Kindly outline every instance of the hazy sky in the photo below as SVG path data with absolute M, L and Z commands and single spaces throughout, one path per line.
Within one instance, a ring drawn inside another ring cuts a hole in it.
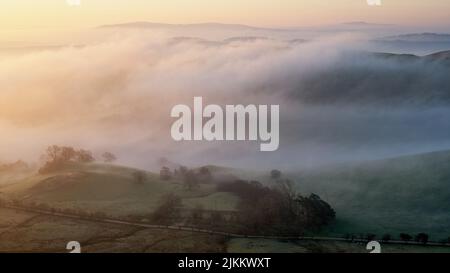
M 71 6 L 66 3 L 74 0 L 0 0 L 0 29 L 4 30 L 36 28 L 74 28 L 95 26 L 105 24 L 134 21 L 146 21 L 170 23 L 187 23 L 210 22 L 235 23 L 248 24 L 259 26 L 301 26 L 324 25 L 352 21 L 365 21 L 383 23 L 409 25 L 450 25 L 450 0 L 382 0 L 382 6 L 377 7 L 368 5 L 366 0 L 331 0 L 327 1 L 317 0 L 81 0 L 81 6 Z

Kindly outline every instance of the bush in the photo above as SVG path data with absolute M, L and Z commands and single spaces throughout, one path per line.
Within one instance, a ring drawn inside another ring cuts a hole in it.
M 163 197 L 159 206 L 153 213 L 151 217 L 152 221 L 162 224 L 169 224 L 174 223 L 176 219 L 179 219 L 181 214 L 180 211 L 180 207 L 182 206 L 182 202 L 181 198 L 173 194 L 168 194 Z

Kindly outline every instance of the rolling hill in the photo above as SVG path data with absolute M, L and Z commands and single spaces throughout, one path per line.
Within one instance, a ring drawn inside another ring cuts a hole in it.
M 320 195 L 336 209 L 338 217 L 336 225 L 328 231 L 334 234 L 357 233 L 374 233 L 381 236 L 385 233 L 390 233 L 395 236 L 402 232 L 408 232 L 414 234 L 421 232 L 429 233 L 433 239 L 444 239 L 450 237 L 450 150 L 430 153 L 407 156 L 355 164 L 344 164 L 312 171 L 307 171 L 294 175 L 298 181 L 298 190 L 305 192 L 314 192 Z
M 437 152 L 356 163 L 341 164 L 284 174 L 296 182 L 297 189 L 302 195 L 317 193 L 337 211 L 337 222 L 323 233 L 340 236 L 350 233 L 374 233 L 380 236 L 386 233 L 396 236 L 403 232 L 414 234 L 422 232 L 429 233 L 434 241 L 450 237 L 450 202 L 450 151 Z M 234 210 L 240 199 L 231 193 L 218 192 L 215 184 L 202 184 L 199 188 L 188 191 L 180 180 L 161 181 L 158 174 L 146 172 L 146 178 L 143 184 L 136 183 L 134 176 L 136 169 L 113 165 L 93 163 L 86 164 L 70 163 L 57 172 L 46 175 L 35 174 L 11 185 L 1 187 L 1 193 L 23 200 L 44 203 L 61 208 L 77 208 L 89 211 L 99 211 L 116 216 L 139 215 L 149 215 L 160 203 L 162 197 L 169 193 L 174 193 L 181 197 L 185 209 L 193 209 L 200 205 L 209 210 Z M 256 179 L 267 185 L 271 182 L 268 173 L 238 170 L 216 166 L 207 166 L 218 181 L 234 179 Z
M 419 56 L 411 54 L 374 53 L 363 52 L 356 54 L 347 54 L 341 61 L 317 71 L 313 70 L 300 76 L 297 83 L 284 86 L 282 82 L 280 86 L 290 91 L 290 97 L 306 104 L 319 105 L 362 106 L 391 107 L 398 109 L 400 107 L 431 107 L 448 105 L 450 101 L 450 80 L 448 76 L 450 73 L 449 50 L 423 56 Z
M 179 179 L 172 179 L 168 181 L 161 181 L 158 174 L 121 166 L 95 163 L 76 163 L 72 162 L 67 164 L 59 171 L 44 175 L 36 174 L 27 177 L 11 185 L 3 187 L 0 191 L 9 196 L 21 200 L 43 203 L 61 208 L 73 208 L 96 212 L 102 212 L 116 216 L 139 215 L 149 215 L 160 204 L 161 198 L 170 193 L 176 194 L 182 198 L 183 205 L 187 209 L 202 205 L 205 210 L 233 210 L 239 199 L 231 193 L 217 193 L 215 184 L 202 184 L 197 188 L 188 191 Z M 139 184 L 134 176 L 137 171 L 145 173 L 145 180 Z

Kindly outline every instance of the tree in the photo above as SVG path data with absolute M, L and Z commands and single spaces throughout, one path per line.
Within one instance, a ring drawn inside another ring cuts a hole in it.
M 166 181 L 171 179 L 172 175 L 170 169 L 167 167 L 162 167 L 160 171 L 160 179 Z
M 281 179 L 277 181 L 276 188 L 283 196 L 283 202 L 285 203 L 285 207 L 291 215 L 295 215 L 296 214 L 297 200 L 298 195 L 291 180 L 287 179 Z
M 60 147 L 60 160 L 64 162 L 66 162 L 72 160 L 77 154 L 77 152 L 73 149 L 75 148 L 69 147 Z
M 186 172 L 183 178 L 183 180 L 185 187 L 189 190 L 191 190 L 199 186 L 199 184 L 194 172 L 191 170 L 190 170 Z
M 425 233 L 420 233 L 415 236 L 415 241 L 420 243 L 427 244 L 429 240 L 429 235 Z
M 412 238 L 412 236 L 408 234 L 404 233 L 401 233 L 400 235 L 400 239 L 405 242 L 409 242 Z
M 180 208 L 182 205 L 182 201 L 180 197 L 174 194 L 170 193 L 162 197 L 159 207 L 153 212 L 152 216 L 152 220 L 158 223 L 169 224 L 175 222 L 180 216 Z
M 70 147 L 53 145 L 47 148 L 42 158 L 45 162 L 44 166 L 39 169 L 39 173 L 43 174 L 58 170 L 63 164 L 72 160 L 78 155 L 74 148 Z
M 199 177 L 203 184 L 204 183 L 210 183 L 212 180 L 212 175 L 209 169 L 210 168 L 205 167 L 201 167 L 199 171 Z
M 281 178 L 282 173 L 281 172 L 281 171 L 275 169 L 271 171 L 271 178 L 273 179 L 277 179 Z
M 95 158 L 93 156 L 91 151 L 80 149 L 80 150 L 76 152 L 77 161 L 83 163 L 89 163 L 95 161 Z
M 111 163 L 117 160 L 117 157 L 113 154 L 109 152 L 106 152 L 102 154 L 103 161 L 106 163 Z
M 146 179 L 146 174 L 142 171 L 135 171 L 133 174 L 134 179 L 135 183 L 135 184 L 140 185 L 144 184 L 144 183 Z
M 382 241 L 385 242 L 389 242 L 392 238 L 393 237 L 389 234 L 384 234 L 382 237 Z
M 336 213 L 330 205 L 326 202 L 322 200 L 319 196 L 315 194 L 311 194 L 309 197 L 305 197 L 298 195 L 295 200 L 300 206 L 298 207 L 297 211 L 299 211 L 300 215 L 304 217 L 304 221 L 306 226 L 310 229 L 316 230 L 323 226 L 327 225 L 334 221 L 336 216 Z
M 204 215 L 204 209 L 202 205 L 200 204 L 201 205 L 197 205 L 191 212 L 190 216 L 190 220 L 192 224 L 197 224 L 197 225 L 201 223 L 203 219 Z
M 95 161 L 91 151 L 81 149 L 76 151 L 73 147 L 52 145 L 47 148 L 44 155 L 41 157 L 45 162 L 44 166 L 39 169 L 39 173 L 43 174 L 58 170 L 67 162 L 75 161 L 83 163 L 87 163 Z

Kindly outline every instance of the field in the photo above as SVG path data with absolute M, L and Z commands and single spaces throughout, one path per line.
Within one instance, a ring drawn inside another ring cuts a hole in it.
M 265 239 L 232 239 L 228 245 L 227 251 L 233 253 L 297 253 L 369 253 L 370 251 L 366 250 L 366 245 L 364 244 L 344 242 L 328 242 L 307 240 L 303 241 L 285 241 Z M 450 253 L 450 247 L 411 246 L 403 245 L 382 244 L 382 253 Z
M 314 192 L 320 195 L 336 209 L 338 215 L 336 224 L 328 230 L 326 234 L 339 235 L 350 233 L 373 233 L 381 236 L 386 233 L 396 236 L 402 232 L 414 234 L 422 232 L 430 234 L 432 239 L 437 240 L 448 238 L 450 234 L 450 180 L 450 151 L 432 153 L 371 161 L 358 164 L 345 164 L 294 174 L 299 190 L 305 192 Z
M 191 190 L 187 190 L 181 181 L 177 179 L 166 181 L 160 180 L 159 174 L 145 172 L 145 179 L 139 183 L 135 180 L 134 173 L 139 170 L 114 165 L 69 163 L 62 170 L 46 175 L 37 174 L 9 186 L 1 188 L 2 193 L 21 200 L 47 204 L 53 207 L 79 209 L 96 212 L 101 212 L 114 216 L 141 215 L 149 215 L 157 208 L 164 196 L 170 193 L 180 196 L 186 208 L 194 208 L 201 204 L 205 210 L 234 210 L 239 198 L 229 193 L 217 193 L 215 184 L 202 184 Z
M 83 253 L 105 252 L 112 253 L 116 252 L 125 253 L 148 253 L 152 252 L 165 253 L 174 253 L 193 252 L 198 253 L 217 252 L 240 253 L 320 253 L 324 252 L 347 253 L 368 253 L 364 244 L 341 242 L 328 242 L 308 240 L 300 241 L 295 241 L 264 239 L 231 238 L 222 236 L 182 231 L 146 229 L 119 225 L 99 223 L 92 221 L 83 221 L 28 213 L 7 209 L 0 209 L 0 252 L 39 252 L 62 253 L 69 252 L 66 248 L 67 243 L 71 241 L 78 241 L 81 245 Z M 450 247 L 383 245 L 381 250 L 385 253 L 450 253 Z
M 7 209 L 0 209 L 0 252 L 41 252 L 62 253 L 67 252 L 66 246 L 69 241 L 79 241 L 82 247 L 82 251 L 87 253 L 92 252 L 219 252 L 224 251 L 223 239 L 215 236 L 179 231 L 154 230 L 91 222 L 66 219 L 20 212 Z
M 337 211 L 337 221 L 327 228 L 312 235 L 341 238 L 347 234 L 362 236 L 369 233 L 377 234 L 377 239 L 388 232 L 396 240 L 400 233 L 416 234 L 422 232 L 429 234 L 432 242 L 448 238 L 450 222 L 449 191 L 450 172 L 448 168 L 450 152 L 440 152 L 365 162 L 357 164 L 344 164 L 292 173 L 286 172 L 282 176 L 294 180 L 298 192 L 305 194 L 313 192 L 318 194 Z M 57 171 L 43 175 L 32 169 L 10 172 L 0 172 L 1 196 L 35 204 L 45 204 L 52 208 L 62 209 L 67 208 L 90 212 L 101 212 L 110 217 L 120 217 L 137 216 L 138 221 L 146 222 L 168 193 L 179 195 L 183 211 L 192 211 L 200 207 L 208 211 L 227 213 L 236 211 L 241 198 L 231 193 L 220 192 L 215 182 L 200 184 L 197 188 L 187 189 L 180 177 L 162 181 L 159 174 L 111 164 L 69 162 Z M 67 241 L 80 241 L 85 252 L 311 252 L 367 252 L 364 245 L 350 242 L 305 240 L 297 241 L 240 238 L 181 231 L 137 227 L 66 218 L 8 209 L 0 209 L 0 251 L 25 251 L 64 252 Z M 274 183 L 268 172 L 247 171 L 215 166 L 207 166 L 217 181 L 241 178 L 258 180 L 268 186 Z M 383 246 L 384 252 L 449 252 L 449 247 L 400 245 L 388 244 Z M 136 172 L 144 173 L 144 180 L 136 181 Z M 181 219 L 175 223 L 182 226 L 192 224 Z

